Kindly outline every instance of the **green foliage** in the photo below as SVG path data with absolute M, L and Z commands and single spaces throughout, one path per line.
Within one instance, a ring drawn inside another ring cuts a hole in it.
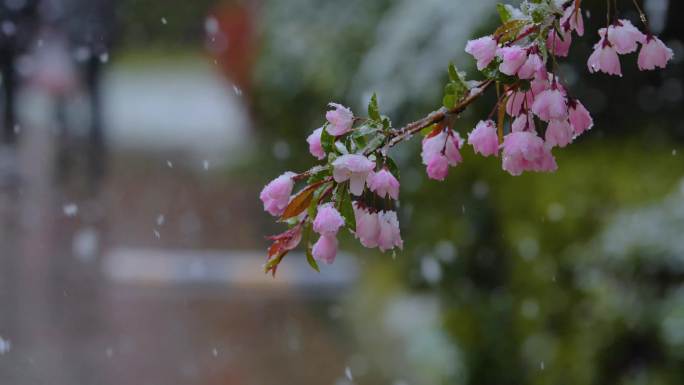
M 507 23 L 512 17 L 512 15 L 510 9 L 504 4 L 500 3 L 496 5 L 497 11 L 500 17 L 502 23 Z
M 448 68 L 449 80 L 444 89 L 443 106 L 448 109 L 452 108 L 465 96 L 469 89 L 464 79 L 464 75 L 458 72 L 454 64 L 450 63 Z
M 368 106 L 368 117 L 372 120 L 380 122 L 382 118 L 381 117 L 379 110 L 377 98 L 375 92 L 372 96 Z
M 338 186 L 335 196 L 336 196 L 336 206 L 338 210 L 345 220 L 345 224 L 351 231 L 355 231 L 356 227 L 355 217 L 354 215 L 351 197 L 351 195 L 348 191 L 348 187 L 346 183 Z

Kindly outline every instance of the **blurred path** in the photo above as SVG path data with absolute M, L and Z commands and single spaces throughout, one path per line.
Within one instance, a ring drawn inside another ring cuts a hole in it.
M 281 270 L 282 279 L 275 281 L 261 273 L 263 238 L 259 216 L 258 187 L 228 178 L 219 163 L 237 161 L 248 140 L 248 124 L 234 90 L 219 83 L 211 71 L 133 71 L 116 69 L 109 75 L 106 100 L 111 148 L 108 173 L 94 194 L 83 177 L 82 143 L 72 143 L 73 168 L 69 176 L 57 184 L 55 164 L 55 140 L 49 116 L 36 113 L 48 102 L 29 90 L 24 94 L 31 117 L 22 128 L 20 158 L 22 183 L 0 188 L 0 342 L 0 385 L 126 385 L 335 384 L 344 378 L 344 370 L 350 351 L 337 304 L 357 272 L 351 261 L 318 276 L 307 270 L 303 256 L 290 256 L 293 263 Z

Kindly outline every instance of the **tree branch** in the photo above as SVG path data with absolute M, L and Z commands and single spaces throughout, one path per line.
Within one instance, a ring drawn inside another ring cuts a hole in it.
M 477 88 L 477 90 L 451 109 L 447 109 L 443 107 L 437 110 L 432 112 L 427 116 L 417 121 L 410 123 L 403 127 L 395 130 L 391 133 L 388 147 L 392 147 L 401 142 L 408 139 L 416 133 L 433 124 L 438 123 L 445 119 L 449 115 L 459 114 L 462 112 L 477 99 L 494 83 L 493 80 L 489 79 L 480 84 Z

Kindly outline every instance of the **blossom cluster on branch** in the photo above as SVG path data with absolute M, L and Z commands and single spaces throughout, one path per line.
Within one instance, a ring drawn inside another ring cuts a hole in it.
M 424 118 L 400 128 L 393 128 L 389 118 L 380 114 L 376 96 L 371 97 L 367 117 L 356 116 L 348 107 L 330 102 L 325 124 L 307 137 L 310 153 L 322 163 L 302 173 L 286 172 L 265 186 L 260 195 L 265 210 L 289 226 L 287 231 L 268 238 L 273 241 L 264 270 L 275 275 L 278 265 L 286 254 L 303 243 L 309 264 L 318 271 L 318 262 L 333 263 L 338 249 L 337 233 L 342 229 L 350 231 L 363 246 L 388 251 L 403 247 L 396 209 L 399 196 L 399 170 L 388 153 L 390 148 L 423 133 L 421 157 L 429 178 L 442 181 L 446 178 L 450 169 L 464 161 L 461 152 L 466 143 L 481 156 L 501 157 L 502 169 L 515 176 L 526 172 L 554 172 L 558 167 L 552 152 L 555 147 L 564 147 L 593 126 L 592 116 L 581 102 L 570 95 L 557 73 L 557 57 L 568 57 L 574 36 L 584 36 L 584 24 L 580 0 L 526 0 L 518 7 L 499 4 L 497 8 L 503 24 L 491 34 L 468 42 L 464 51 L 473 56 L 483 80 L 469 80 L 450 63 L 448 70 L 449 80 L 444 89 L 443 106 Z M 664 69 L 674 54 L 660 39 L 649 32 L 646 18 L 635 0 L 646 34 L 629 22 L 608 11 L 607 26 L 598 30 L 599 38 L 587 63 L 589 71 L 622 76 L 619 56 L 639 51 L 638 66 L 640 70 Z M 492 87 L 496 89 L 497 99 L 490 116 L 480 121 L 466 136 L 459 133 L 454 123 L 466 108 Z M 304 184 L 294 195 L 295 184 Z M 314 243 L 313 233 L 319 234 Z

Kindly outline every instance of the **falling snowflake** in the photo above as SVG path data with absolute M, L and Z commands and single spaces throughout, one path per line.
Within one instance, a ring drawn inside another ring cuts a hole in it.
M 8 353 L 11 349 L 11 342 L 0 337 L 0 355 L 2 355 Z
M 68 203 L 63 206 L 63 211 L 65 215 L 69 217 L 73 217 L 77 215 L 78 211 L 78 206 L 74 203 Z

